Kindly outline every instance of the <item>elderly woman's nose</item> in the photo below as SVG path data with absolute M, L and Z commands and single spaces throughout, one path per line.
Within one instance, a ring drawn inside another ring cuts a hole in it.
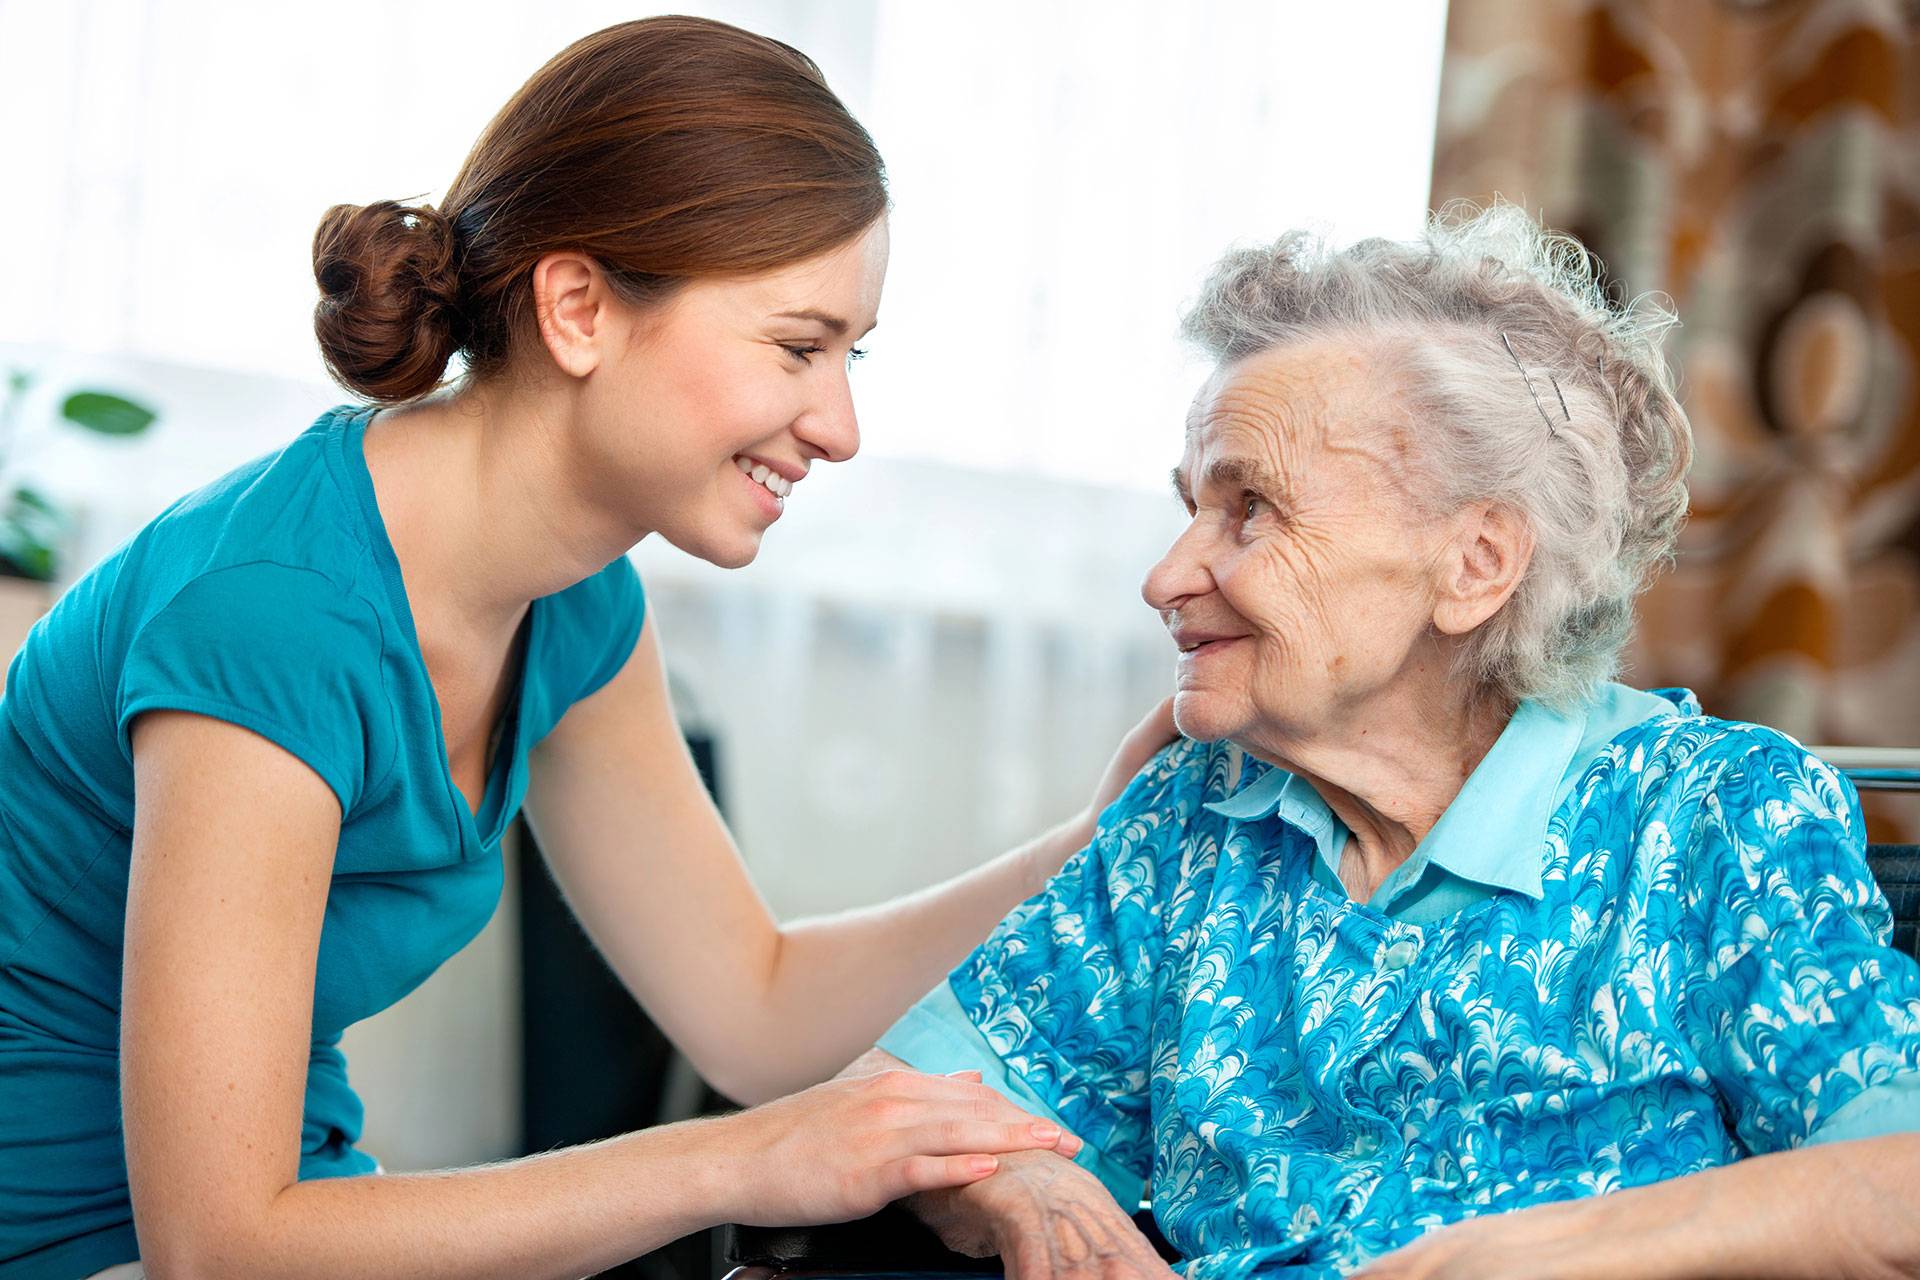
M 1142 598 L 1155 610 L 1163 612 L 1178 608 L 1182 602 L 1195 596 L 1205 594 L 1213 589 L 1213 580 L 1190 535 L 1183 535 L 1149 571 L 1142 584 Z

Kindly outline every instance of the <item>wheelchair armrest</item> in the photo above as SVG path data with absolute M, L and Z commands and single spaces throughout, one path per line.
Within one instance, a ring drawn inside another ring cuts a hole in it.
M 793 1277 L 912 1273 L 920 1277 L 997 1275 L 1001 1269 L 996 1258 L 971 1258 L 948 1250 L 930 1229 L 898 1205 L 890 1205 L 869 1218 L 823 1226 L 766 1228 L 732 1224 L 722 1229 L 722 1258 L 728 1269 L 747 1268 L 755 1273 Z
M 891 1205 L 871 1217 L 852 1222 L 811 1227 L 769 1228 L 730 1225 L 722 1229 L 721 1252 L 730 1276 L 743 1280 L 761 1280 L 862 1275 L 908 1275 L 929 1280 L 997 1275 L 1003 1270 L 997 1258 L 974 1258 L 949 1251 L 931 1230 L 898 1205 Z M 1146 1237 L 1169 1263 L 1180 1259 L 1162 1237 L 1149 1210 L 1144 1207 L 1133 1218 Z

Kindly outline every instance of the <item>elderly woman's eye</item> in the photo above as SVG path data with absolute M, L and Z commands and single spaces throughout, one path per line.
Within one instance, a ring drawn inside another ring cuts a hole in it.
M 1249 493 L 1243 496 L 1243 519 L 1249 521 L 1255 518 L 1262 509 L 1272 511 L 1272 504 L 1258 495 Z

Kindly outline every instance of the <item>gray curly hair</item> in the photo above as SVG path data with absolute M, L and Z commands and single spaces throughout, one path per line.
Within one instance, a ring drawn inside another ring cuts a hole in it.
M 1313 234 L 1294 231 L 1268 246 L 1231 251 L 1218 263 L 1182 324 L 1183 333 L 1219 364 L 1304 340 L 1327 339 L 1366 344 L 1399 391 L 1413 442 L 1408 488 L 1431 513 L 1489 500 L 1510 505 L 1530 524 L 1536 543 L 1525 577 L 1501 611 L 1464 639 L 1458 655 L 1462 674 L 1493 694 L 1571 709 L 1616 672 L 1633 623 L 1633 599 L 1668 561 L 1687 509 L 1691 432 L 1660 347 L 1677 318 L 1655 300 L 1616 305 L 1604 294 L 1595 260 L 1571 237 L 1553 234 L 1513 204 L 1497 203 L 1484 211 L 1457 203 L 1430 217 L 1422 238 L 1407 243 L 1372 238 L 1338 250 Z

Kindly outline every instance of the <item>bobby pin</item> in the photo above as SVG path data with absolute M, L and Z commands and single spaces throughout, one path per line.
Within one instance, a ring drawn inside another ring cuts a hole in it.
M 1538 411 L 1549 428 L 1550 435 L 1557 437 L 1557 429 L 1546 412 L 1538 397 L 1537 392 L 1524 366 L 1519 360 L 1506 333 L 1502 330 L 1500 337 L 1511 358 L 1520 372 Z M 1550 374 L 1549 379 L 1554 388 L 1566 421 L 1570 423 L 1571 416 L 1556 379 Z

